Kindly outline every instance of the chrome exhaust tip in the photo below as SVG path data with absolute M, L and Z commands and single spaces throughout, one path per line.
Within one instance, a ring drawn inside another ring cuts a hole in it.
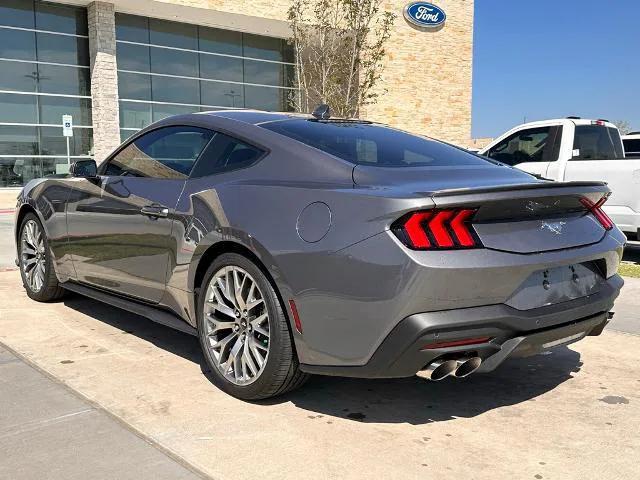
M 468 376 L 476 371 L 480 366 L 482 362 L 482 358 L 475 356 L 477 357 L 467 357 L 456 360 L 456 367 L 453 375 L 458 378 L 463 378 Z
M 417 373 L 418 376 L 434 381 L 439 381 L 454 373 L 454 372 L 458 366 L 457 360 L 436 360 L 427 365 L 425 368 Z

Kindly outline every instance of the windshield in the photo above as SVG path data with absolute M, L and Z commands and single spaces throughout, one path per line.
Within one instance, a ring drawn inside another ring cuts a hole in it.
M 338 157 L 353 164 L 383 167 L 414 167 L 464 165 L 488 165 L 488 161 L 468 152 L 440 142 L 387 127 L 373 124 L 341 121 L 319 121 L 300 119 L 261 124 L 262 127 L 286 136 Z
M 594 159 L 603 160 L 619 159 L 624 157 L 621 138 L 618 129 L 599 125 L 579 125 L 575 127 L 574 148 L 573 160 L 590 160 Z

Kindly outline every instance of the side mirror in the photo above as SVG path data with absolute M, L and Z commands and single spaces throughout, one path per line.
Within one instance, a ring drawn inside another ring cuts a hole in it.
M 86 178 L 95 178 L 97 175 L 97 165 L 94 159 L 87 159 L 85 160 L 79 160 L 73 163 L 70 168 L 70 173 L 73 177 Z

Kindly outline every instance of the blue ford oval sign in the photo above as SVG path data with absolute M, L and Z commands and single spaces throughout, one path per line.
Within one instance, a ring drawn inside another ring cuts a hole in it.
M 420 28 L 426 29 L 435 28 L 443 25 L 446 19 L 446 14 L 441 8 L 429 3 L 420 1 L 409 3 L 404 10 L 404 16 L 407 21 Z

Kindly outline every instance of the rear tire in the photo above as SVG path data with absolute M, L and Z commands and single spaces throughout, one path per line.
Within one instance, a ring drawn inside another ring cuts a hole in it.
M 239 254 L 227 253 L 216 258 L 205 274 L 198 299 L 198 334 L 206 362 L 210 370 L 214 384 L 227 393 L 242 400 L 260 400 L 280 395 L 299 387 L 307 380 L 308 375 L 300 371 L 288 322 L 279 299 L 265 274 L 249 259 Z
M 18 241 L 19 264 L 23 285 L 27 294 L 30 298 L 39 302 L 48 302 L 57 300 L 63 297 L 65 290 L 61 288 L 53 267 L 52 257 L 47 236 L 41 223 L 37 216 L 30 212 L 24 218 L 20 226 Z

